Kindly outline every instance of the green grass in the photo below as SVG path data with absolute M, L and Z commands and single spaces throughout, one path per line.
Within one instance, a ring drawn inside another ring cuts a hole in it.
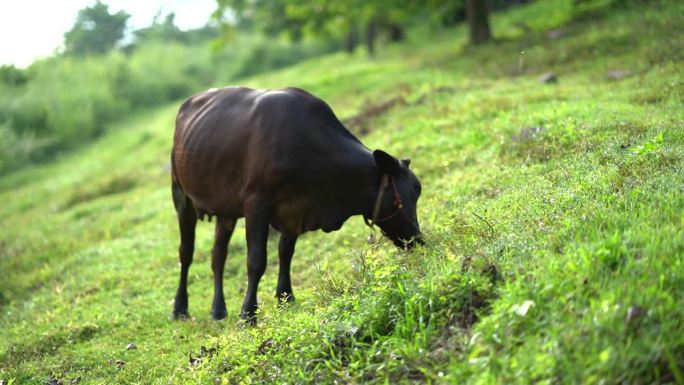
M 367 228 L 355 217 L 335 234 L 309 233 L 299 241 L 293 264 L 293 283 L 298 302 L 281 310 L 273 297 L 278 263 L 271 242 L 270 264 L 261 284 L 262 311 L 259 326 L 241 329 L 237 318 L 246 282 L 244 229 L 239 226 L 231 243 L 225 277 L 228 320 L 214 323 L 209 315 L 212 287 L 209 254 L 213 224 L 200 224 L 189 289 L 191 321 L 174 323 L 168 319 L 177 281 L 177 231 L 169 187 L 168 158 L 177 103 L 129 117 L 88 148 L 42 166 L 9 175 L 0 179 L 0 380 L 16 384 L 79 380 L 83 383 L 479 383 L 684 383 L 684 54 L 684 4 L 674 1 L 612 9 L 596 19 L 569 20 L 570 0 L 541 1 L 494 16 L 493 25 L 499 40 L 480 48 L 466 47 L 464 29 L 435 32 L 420 31 L 402 45 L 385 47 L 376 59 L 338 54 L 311 60 L 287 69 L 239 81 L 243 84 L 262 87 L 301 86 L 325 98 L 342 118 L 364 123 L 366 145 L 409 158 L 424 187 L 418 213 L 429 245 L 404 254 L 387 242 L 366 246 Z M 558 74 L 559 84 L 541 84 L 536 77 L 549 70 Z M 627 69 L 631 75 L 619 80 L 607 79 L 608 70 Z M 561 27 L 565 36 L 549 40 L 546 30 Z M 368 112 L 392 98 L 393 105 L 376 114 Z

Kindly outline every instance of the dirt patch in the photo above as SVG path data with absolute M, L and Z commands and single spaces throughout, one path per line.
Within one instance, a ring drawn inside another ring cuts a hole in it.
M 446 93 L 450 94 L 460 90 L 456 87 L 448 86 L 440 86 L 431 89 L 428 91 L 421 94 L 412 104 L 417 105 L 423 104 L 429 100 L 437 95 Z
M 344 120 L 342 123 L 352 131 L 360 135 L 365 135 L 371 132 L 373 130 L 369 127 L 369 123 L 374 119 L 386 113 L 393 108 L 397 106 L 402 106 L 408 104 L 403 96 L 396 96 L 378 103 L 368 104 L 357 114 Z
M 439 86 L 421 94 L 415 100 L 410 102 L 403 96 L 399 95 L 377 103 L 366 103 L 360 112 L 348 118 L 343 120 L 343 124 L 356 134 L 363 136 L 366 135 L 372 131 L 370 124 L 373 120 L 385 114 L 397 106 L 418 105 L 424 104 L 432 98 L 439 94 L 456 92 L 459 88 L 448 86 Z M 403 91 L 407 92 L 411 90 L 406 88 Z
M 97 184 L 93 186 L 89 186 L 75 190 L 62 207 L 62 210 L 68 209 L 76 205 L 102 197 L 116 194 L 128 191 L 134 188 L 137 184 L 137 180 L 131 176 L 127 175 L 123 175 L 113 177 L 102 183 Z

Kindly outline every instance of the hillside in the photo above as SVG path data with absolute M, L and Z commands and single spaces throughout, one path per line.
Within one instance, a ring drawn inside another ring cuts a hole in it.
M 336 53 L 238 82 L 243 85 L 272 88 L 296 85 L 324 98 L 366 145 L 409 159 L 424 188 L 417 212 L 428 244 L 406 254 L 385 241 L 375 247 L 365 244 L 368 231 L 360 218 L 351 218 L 339 232 L 306 234 L 297 245 L 292 267 L 296 304 L 279 309 L 274 294 L 277 272 L 276 237 L 269 244 L 269 266 L 260 286 L 262 310 L 259 326 L 243 329 L 237 320 L 246 284 L 244 227 L 241 220 L 231 241 L 224 284 L 229 317 L 224 322 L 211 321 L 212 278 L 209 260 L 214 224 L 200 223 L 189 289 L 191 321 L 175 322 L 168 320 L 178 276 L 177 227 L 171 198 L 168 161 L 174 118 L 180 102 L 131 115 L 90 146 L 46 164 L 0 178 L 0 381 L 4 384 L 80 383 L 85 384 L 128 383 L 456 383 L 684 383 L 684 26 L 684 3 L 672 0 L 593 9 L 573 15 L 571 0 L 540 1 L 492 16 L 496 42 L 477 48 L 466 46 L 465 29 L 413 32 L 406 43 L 384 47 L 375 59 Z M 553 71 L 559 82 L 543 84 L 538 76 Z

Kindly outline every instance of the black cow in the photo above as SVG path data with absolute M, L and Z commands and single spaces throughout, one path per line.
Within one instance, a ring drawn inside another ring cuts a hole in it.
M 371 151 L 346 129 L 325 102 L 301 89 L 260 90 L 238 87 L 227 87 L 207 91 L 193 96 L 183 103 L 177 116 L 172 155 L 172 192 L 179 223 L 181 275 L 172 316 L 178 318 L 187 317 L 187 276 L 192 260 L 197 218 L 216 216 L 215 240 L 212 252 L 212 265 L 215 289 L 212 311 L 213 319 L 223 319 L 226 315 L 222 284 L 228 243 L 238 218 L 244 217 L 246 221 L 248 288 L 242 307 L 241 318 L 254 323 L 257 306 L 257 287 L 266 267 L 267 239 L 270 225 L 281 233 L 278 250 L 280 266 L 276 295 L 281 300 L 293 300 L 289 271 L 297 237 L 304 232 L 320 229 L 326 232 L 337 230 L 352 215 L 362 215 L 369 226 L 375 224 L 399 247 L 410 247 L 421 240 L 415 207 L 421 191 L 420 182 L 410 169 L 408 160 L 400 161 L 382 150 Z

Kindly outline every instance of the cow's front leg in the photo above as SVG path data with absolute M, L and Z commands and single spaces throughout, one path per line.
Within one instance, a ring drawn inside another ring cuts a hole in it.
M 269 208 L 265 206 L 256 204 L 258 205 L 251 205 L 250 209 L 245 211 L 246 238 L 248 251 L 247 264 L 248 283 L 247 292 L 242 307 L 241 318 L 249 324 L 256 324 L 256 319 L 255 315 L 257 308 L 257 292 L 259 282 L 266 268 L 267 260 L 267 240 L 269 231 L 270 215 Z
M 297 236 L 291 236 L 282 234 L 279 241 L 279 273 L 276 293 L 279 303 L 286 302 L 290 302 L 294 301 L 294 297 L 290 277 L 290 271 L 291 261 L 294 253 Z

